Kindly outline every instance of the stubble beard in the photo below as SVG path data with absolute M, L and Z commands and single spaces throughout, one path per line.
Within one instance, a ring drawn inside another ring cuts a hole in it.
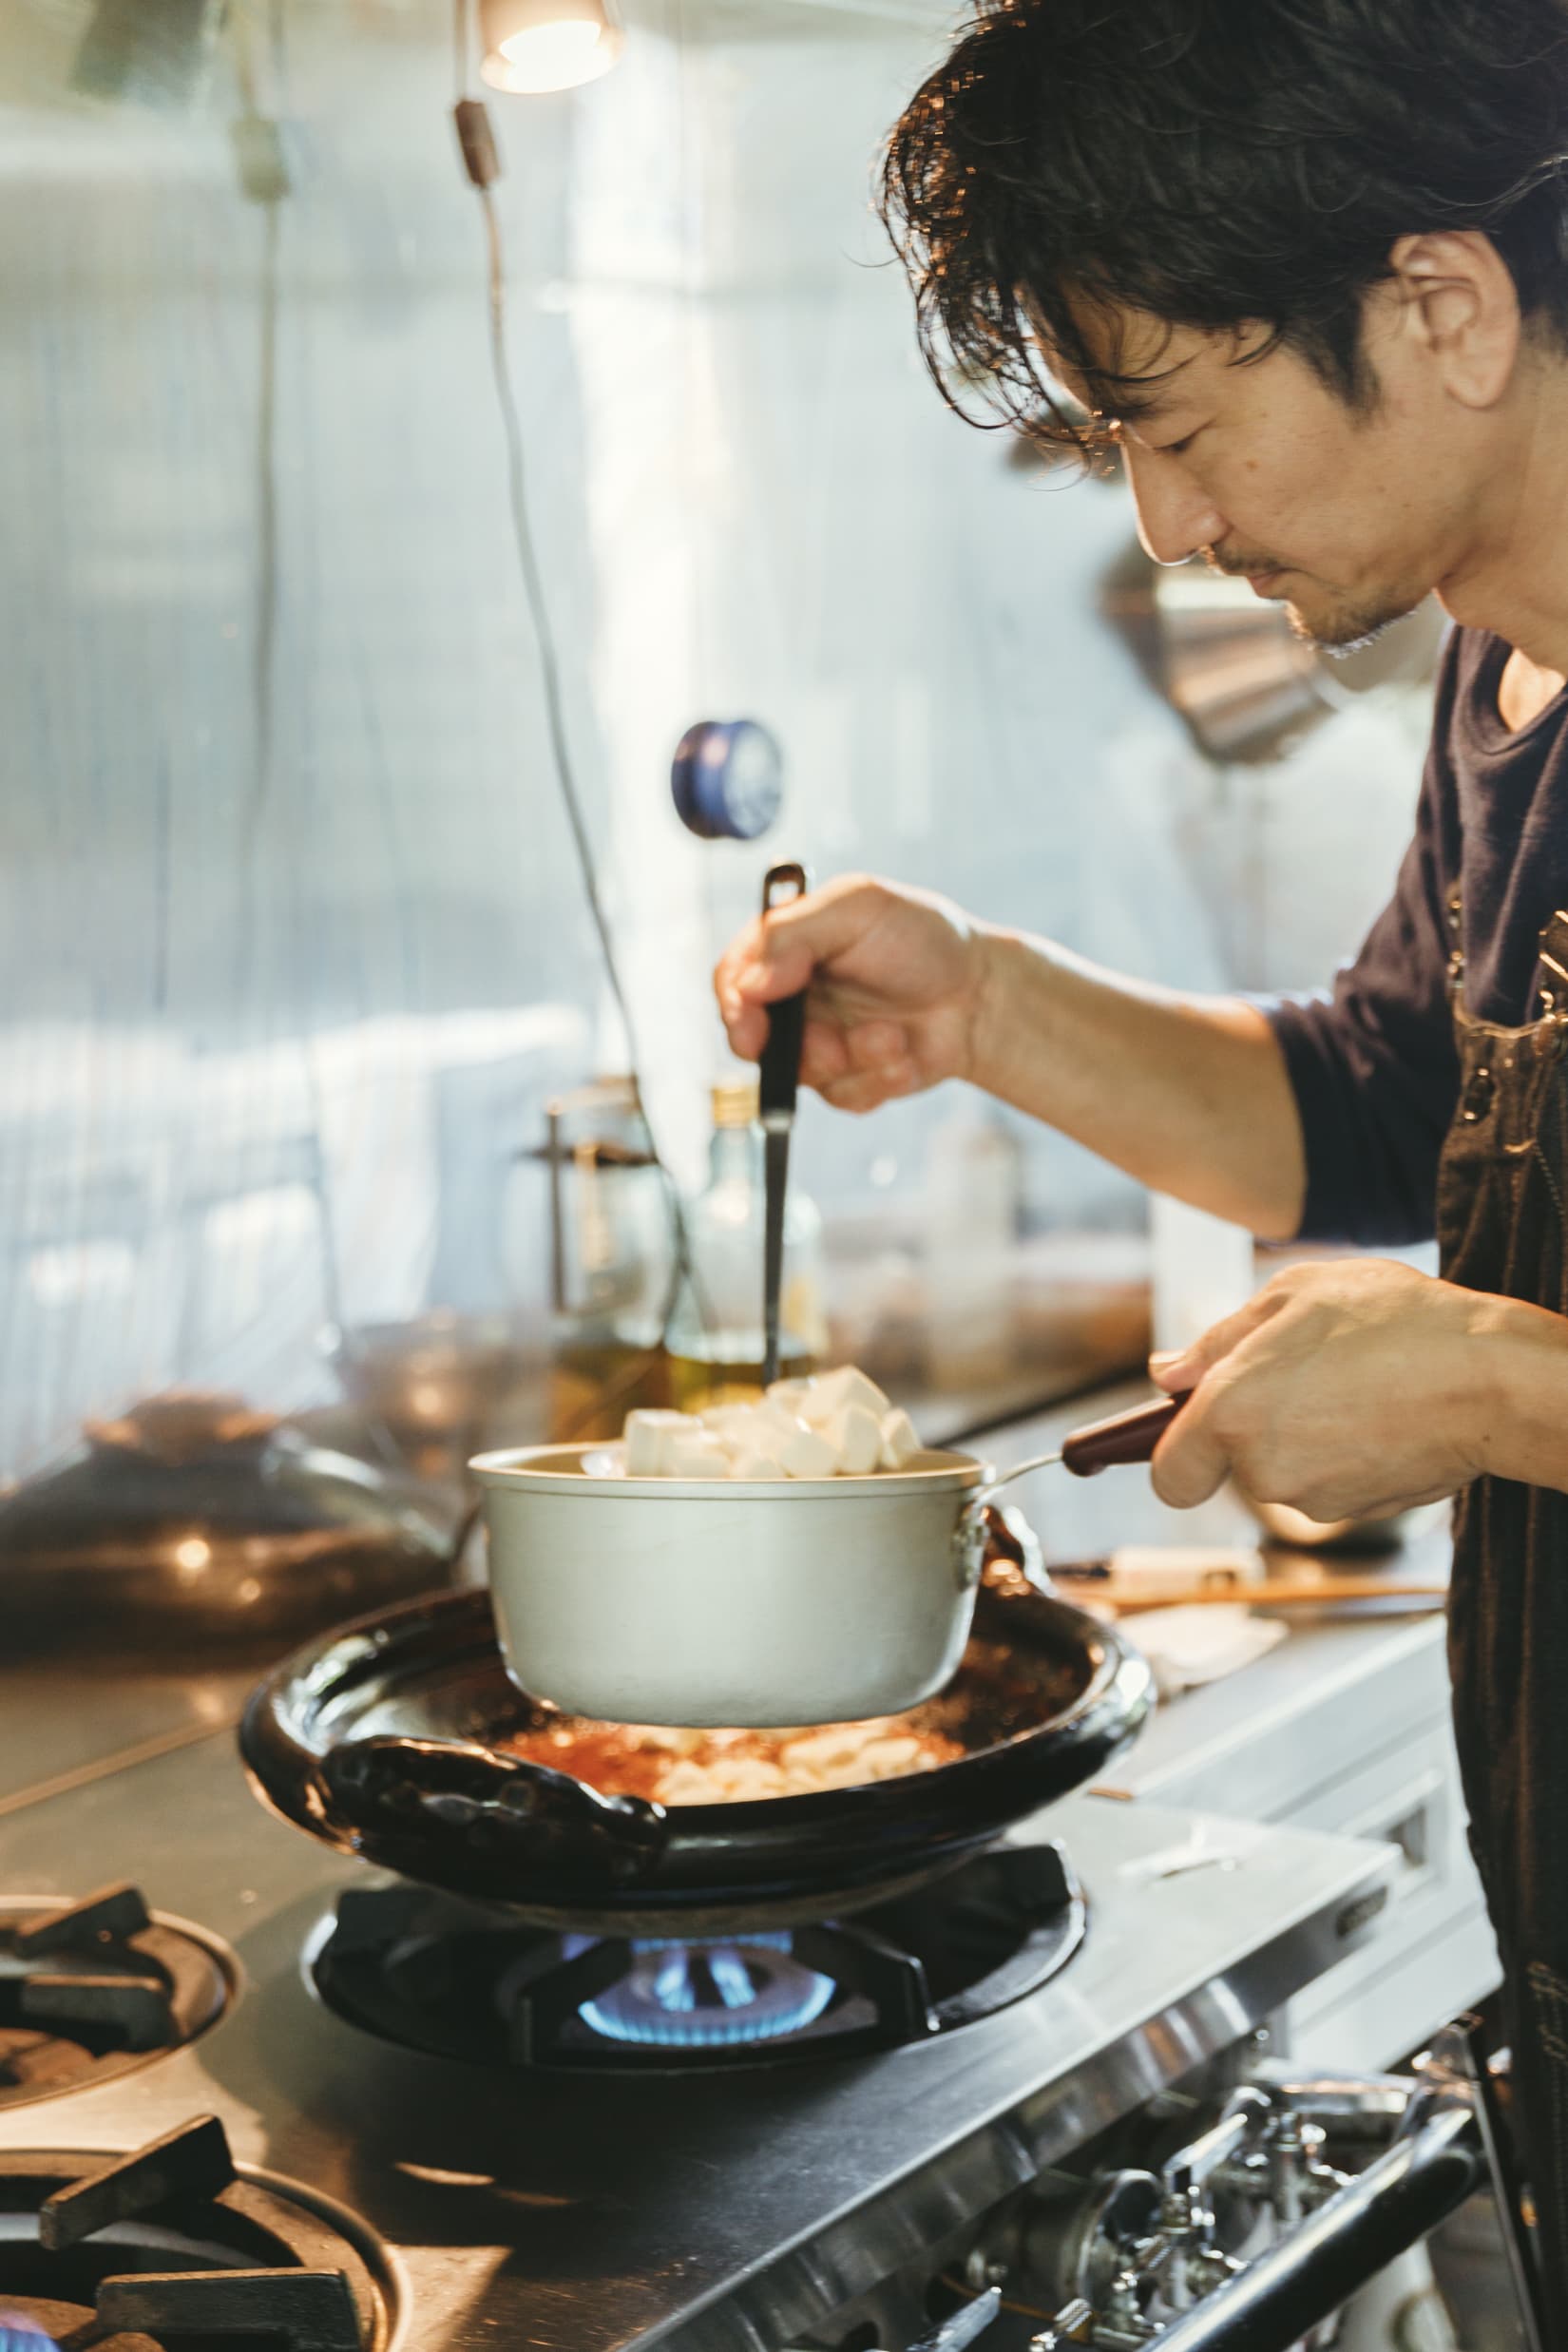
M 1406 594 L 1386 596 L 1373 602 L 1342 605 L 1320 612 L 1309 612 L 1292 600 L 1285 604 L 1286 617 L 1295 637 L 1313 650 L 1333 657 L 1345 658 L 1369 645 L 1416 609 L 1423 598 Z
M 1321 610 L 1309 610 L 1299 600 L 1283 600 L 1283 609 L 1292 633 L 1312 650 L 1345 657 L 1369 644 L 1418 607 L 1425 591 L 1387 591 L 1360 602 L 1336 601 L 1330 589 Z M 1227 578 L 1240 578 L 1272 569 L 1287 571 L 1295 567 L 1271 564 L 1267 560 L 1222 559 L 1212 546 L 1200 551 L 1209 570 Z

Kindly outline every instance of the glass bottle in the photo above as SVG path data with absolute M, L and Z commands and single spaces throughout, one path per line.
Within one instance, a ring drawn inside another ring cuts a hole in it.
M 709 1181 L 687 1213 L 689 1265 L 680 1284 L 667 1333 L 672 1402 L 685 1411 L 756 1396 L 761 1386 L 763 1347 L 764 1155 L 755 1079 L 739 1079 L 715 1085 Z M 792 1180 L 786 1205 L 783 1281 L 780 1304 L 780 1365 L 782 1376 L 802 1376 L 819 1367 L 826 1347 L 821 1216 L 813 1200 Z

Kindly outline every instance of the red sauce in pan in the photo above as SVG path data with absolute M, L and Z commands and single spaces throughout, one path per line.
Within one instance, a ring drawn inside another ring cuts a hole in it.
M 490 1733 L 494 1746 L 570 1775 L 606 1794 L 632 1796 L 674 1806 L 751 1801 L 852 1786 L 934 1769 L 1039 1731 L 1078 1696 L 1082 1673 L 1072 1662 L 1037 1655 L 1021 1657 L 999 1642 L 972 1639 L 960 1672 L 941 1693 L 907 1714 L 862 1723 L 795 1731 L 681 1730 L 562 1718 Z
M 796 1731 L 688 1731 L 578 1722 L 508 1734 L 501 1744 L 524 1759 L 562 1770 L 607 1794 L 624 1795 L 675 1804 L 728 1803 L 816 1792 L 927 1770 L 960 1758 L 966 1751 L 962 1742 L 935 1730 L 916 1729 L 908 1718 L 888 1718 L 862 1724 Z

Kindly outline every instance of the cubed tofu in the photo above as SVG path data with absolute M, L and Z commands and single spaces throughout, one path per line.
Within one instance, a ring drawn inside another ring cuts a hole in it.
M 861 1407 L 879 1421 L 889 1409 L 889 1399 L 863 1373 L 855 1367 L 843 1367 L 818 1377 L 797 1408 L 811 1426 L 822 1428 L 841 1410 L 850 1405 Z
M 761 1402 L 760 1398 L 755 1402 L 731 1402 L 705 1409 L 700 1416 L 702 1425 L 723 1442 L 749 1437 L 758 1425 L 757 1416 Z
M 754 1438 L 770 1443 L 780 1435 L 802 1425 L 798 1415 L 786 1402 L 765 1396 L 752 1409 L 750 1430 Z
M 794 1417 L 799 1417 L 801 1402 L 815 1386 L 815 1381 L 810 1377 L 782 1379 L 770 1385 L 764 1392 L 765 1401 L 784 1408 Z
M 905 1466 L 913 1456 L 921 1450 L 920 1442 L 908 1413 L 901 1408 L 892 1408 L 882 1419 L 880 1425 L 881 1449 L 880 1462 L 881 1467 L 888 1470 L 897 1470 Z
M 837 1458 L 833 1449 L 819 1433 L 801 1423 L 792 1431 L 783 1434 L 777 1449 L 779 1459 L 788 1475 L 795 1479 L 818 1479 L 832 1477 L 837 1469 Z
M 692 1434 L 673 1433 L 670 1439 L 665 1458 L 664 1475 L 679 1479 L 724 1479 L 730 1475 L 730 1454 L 716 1437 L 697 1426 Z
M 741 1444 L 731 1450 L 729 1476 L 737 1481 L 783 1481 L 789 1475 L 778 1457 L 776 1449 L 768 1442 L 754 1445 Z
M 678 1436 L 700 1434 L 700 1425 L 695 1418 L 677 1411 L 648 1408 L 633 1410 L 626 1418 L 623 1433 L 626 1475 L 635 1477 L 665 1475 L 669 1447 Z
M 817 1432 L 834 1452 L 839 1470 L 849 1475 L 865 1475 L 877 1469 L 882 1451 L 882 1431 L 879 1418 L 856 1404 L 844 1405 Z

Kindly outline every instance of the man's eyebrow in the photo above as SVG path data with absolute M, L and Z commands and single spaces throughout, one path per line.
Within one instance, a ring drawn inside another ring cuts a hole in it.
M 1101 373 L 1096 379 L 1096 391 L 1102 394 L 1106 411 L 1124 421 L 1143 421 L 1164 415 L 1191 395 L 1189 388 L 1178 380 L 1191 362 L 1183 359 L 1170 368 L 1148 373 Z
M 1089 412 L 1089 427 L 1098 436 L 1114 438 L 1119 430 L 1159 424 L 1176 403 L 1155 396 L 1141 398 L 1108 387 L 1102 403 Z
M 1139 371 L 1092 367 L 1085 356 L 1062 363 L 1042 337 L 1047 406 L 1083 444 L 1111 445 L 1118 428 L 1159 421 L 1193 395 L 1181 379 L 1197 354 L 1191 354 L 1165 366 Z

